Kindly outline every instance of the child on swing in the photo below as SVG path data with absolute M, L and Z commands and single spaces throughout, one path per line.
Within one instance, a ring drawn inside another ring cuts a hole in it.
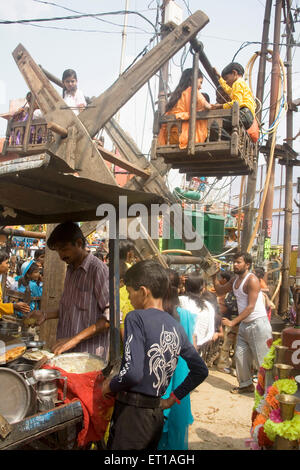
M 177 126 L 173 126 L 171 130 L 169 142 L 171 144 L 179 144 L 179 148 L 182 149 L 186 148 L 188 144 L 189 124 L 192 83 L 193 69 L 190 68 L 183 71 L 179 83 L 174 91 L 171 95 L 166 107 L 166 115 L 175 115 L 176 119 L 183 120 L 181 132 L 179 136 Z M 198 70 L 197 102 L 196 109 L 198 111 L 204 111 L 212 108 L 212 105 L 208 102 L 200 91 L 202 87 L 203 79 L 202 71 Z M 207 120 L 197 120 L 196 123 L 195 142 L 200 143 L 205 141 L 207 137 Z M 167 133 L 166 124 L 162 124 L 158 138 L 158 145 L 166 145 L 167 138 L 166 133 Z
M 237 100 L 240 108 L 240 119 L 252 140 L 256 142 L 259 136 L 259 131 L 257 122 L 255 116 L 256 103 L 252 93 L 249 87 L 243 78 L 244 73 L 244 69 L 240 63 L 232 62 L 223 69 L 222 76 L 214 69 L 219 79 L 219 82 L 223 89 L 231 99 L 231 101 L 221 104 L 216 104 L 212 105 L 212 109 L 230 109 Z M 224 119 L 225 130 L 229 132 L 231 131 L 231 124 L 226 124 Z
M 87 105 L 85 98 L 81 90 L 77 89 L 77 75 L 75 71 L 71 69 L 68 69 L 64 71 L 62 78 L 63 86 L 63 98 L 66 103 L 73 111 L 77 116 Z

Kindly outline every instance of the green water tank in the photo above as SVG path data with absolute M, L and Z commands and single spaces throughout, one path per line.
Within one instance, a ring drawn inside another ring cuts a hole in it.
M 204 213 L 204 242 L 208 250 L 213 254 L 220 254 L 224 249 L 224 225 L 225 221 L 224 217 L 216 214 L 210 213 Z
M 175 238 L 174 231 L 173 227 L 171 225 L 170 230 L 170 239 L 162 239 L 162 250 L 171 250 L 169 249 L 185 250 L 186 248 L 185 243 L 182 239 L 181 233 L 179 238 Z M 204 238 L 204 216 L 202 212 L 197 211 L 185 210 L 185 216 L 192 220 L 192 223 L 194 230 L 197 228 L 198 233 L 200 233 Z

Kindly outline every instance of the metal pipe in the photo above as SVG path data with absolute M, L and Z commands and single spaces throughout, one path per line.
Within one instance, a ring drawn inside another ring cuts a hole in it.
M 163 256 L 165 260 L 168 265 L 173 264 L 200 264 L 203 262 L 203 258 L 199 257 L 189 256 L 163 255 Z

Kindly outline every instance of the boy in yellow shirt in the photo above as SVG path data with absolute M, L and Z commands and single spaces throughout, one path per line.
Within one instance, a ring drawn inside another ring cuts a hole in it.
M 243 78 L 244 73 L 244 69 L 240 63 L 232 62 L 223 69 L 222 76 L 215 70 L 216 73 L 219 79 L 219 83 L 230 98 L 231 101 L 221 104 L 216 104 L 212 105 L 213 109 L 228 109 L 232 107 L 234 102 L 238 101 L 240 109 L 240 119 L 247 131 L 254 124 L 256 103 L 252 93 L 249 87 Z M 227 132 L 231 130 L 226 128 Z
M 25 314 L 30 312 L 30 306 L 23 302 L 13 303 L 5 303 L 4 304 L 3 299 L 1 283 L 0 281 L 0 318 L 1 318 L 3 314 L 8 315 L 13 315 L 15 310 L 21 312 Z M 9 258 L 8 254 L 4 250 L 0 250 L 0 275 L 6 274 L 8 272 L 9 268 Z

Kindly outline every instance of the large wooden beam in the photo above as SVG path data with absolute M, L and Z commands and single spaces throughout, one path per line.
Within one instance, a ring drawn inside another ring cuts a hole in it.
M 112 86 L 97 98 L 92 101 L 93 108 L 87 109 L 80 113 L 79 118 L 93 138 L 97 133 L 138 90 L 174 55 L 202 29 L 210 21 L 206 14 L 199 10 L 192 15 L 185 21 L 171 32 L 156 46 L 126 72 L 121 75 Z

